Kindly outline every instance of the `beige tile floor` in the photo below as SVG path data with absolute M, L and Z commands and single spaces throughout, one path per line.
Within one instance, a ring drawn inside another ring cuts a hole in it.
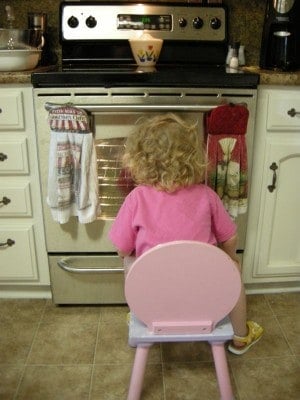
M 56 307 L 48 300 L 0 300 L 0 400 L 125 400 L 134 352 L 127 344 L 126 307 L 119 306 L 109 307 L 92 306 L 78 307 L 66 306 Z M 261 341 L 243 356 L 228 355 L 232 380 L 235 394 L 237 400 L 300 400 L 300 292 L 279 294 L 255 295 L 248 296 L 249 317 L 255 319 L 265 327 L 266 332 Z M 144 385 L 142 400 L 214 400 L 219 398 L 210 349 L 206 343 L 157 345 L 151 349 Z

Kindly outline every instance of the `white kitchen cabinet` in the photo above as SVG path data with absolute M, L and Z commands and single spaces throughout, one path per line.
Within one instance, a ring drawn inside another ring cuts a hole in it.
M 42 208 L 37 153 L 37 147 L 32 90 L 31 85 L 16 85 L 2 84 L 0 88 L 0 296 L 4 297 L 12 293 L 17 293 L 22 296 L 22 291 L 27 294 L 36 289 L 40 292 L 42 287 L 47 291 L 49 284 L 48 262 L 44 236 Z
M 23 91 L 13 90 L 12 91 L 8 90 L 2 91 L 1 89 L 0 96 L 0 106 L 1 104 L 0 122 L 1 130 L 7 130 L 5 131 L 14 130 L 24 130 L 24 111 L 23 104 L 24 100 Z
M 285 282 L 287 286 L 295 287 L 300 285 L 300 144 L 300 90 L 295 87 L 261 86 L 258 91 L 257 116 L 254 145 L 254 154 L 246 245 L 243 263 L 244 279 L 246 283 L 255 283 L 265 282 L 272 283 Z
M 5 238 L 7 243 L 10 239 L 14 244 L 5 246 L 5 248 L 1 250 L 1 272 L 0 277 L 2 281 L 36 281 L 39 277 L 36 257 L 36 253 L 34 233 L 34 227 L 31 222 L 21 222 L 17 221 L 6 225 L 1 221 L 1 236 Z
M 28 174 L 29 172 L 28 158 L 27 147 L 27 137 L 17 137 L 13 138 L 9 137 L 2 137 L 1 133 L 1 123 L 0 125 L 1 145 L 0 156 L 0 160 L 1 166 L 0 170 L 1 174 L 17 175 L 22 174 Z

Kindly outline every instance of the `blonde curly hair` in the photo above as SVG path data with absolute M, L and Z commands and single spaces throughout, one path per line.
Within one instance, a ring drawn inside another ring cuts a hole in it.
M 197 123 L 189 124 L 182 119 L 177 115 L 170 113 L 159 115 L 152 118 L 144 118 L 138 121 L 136 128 L 127 139 L 123 162 L 124 166 L 130 173 L 135 183 L 154 186 L 158 189 L 173 192 L 180 188 L 200 183 L 203 181 L 206 164 L 205 154 L 201 140 L 196 128 Z

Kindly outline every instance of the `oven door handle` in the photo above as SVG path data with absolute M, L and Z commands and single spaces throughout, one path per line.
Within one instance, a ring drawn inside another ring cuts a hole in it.
M 48 112 L 56 108 L 68 105 L 74 107 L 83 109 L 88 112 L 94 113 L 101 112 L 131 112 L 138 111 L 142 112 L 149 111 L 190 111 L 207 112 L 219 106 L 221 104 L 192 105 L 194 104 L 184 105 L 168 105 L 164 104 L 152 105 L 135 105 L 137 104 L 129 105 L 107 105 L 85 104 L 77 104 L 69 103 L 61 104 L 46 102 L 44 107 Z
M 124 268 L 121 267 L 117 268 L 101 268 L 79 267 L 75 267 L 69 264 L 70 259 L 72 258 L 64 258 L 57 261 L 57 265 L 64 270 L 68 272 L 83 274 L 86 273 L 124 273 Z

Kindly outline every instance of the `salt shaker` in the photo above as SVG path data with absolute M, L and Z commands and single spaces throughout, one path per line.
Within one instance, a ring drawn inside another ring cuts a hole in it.
M 238 53 L 239 47 L 239 43 L 234 43 L 232 46 L 232 54 L 229 63 L 229 67 L 233 69 L 237 69 L 239 65 Z
M 228 51 L 226 59 L 226 65 L 230 66 L 229 65 L 230 61 L 232 57 L 232 54 L 233 50 L 231 45 L 228 45 Z

